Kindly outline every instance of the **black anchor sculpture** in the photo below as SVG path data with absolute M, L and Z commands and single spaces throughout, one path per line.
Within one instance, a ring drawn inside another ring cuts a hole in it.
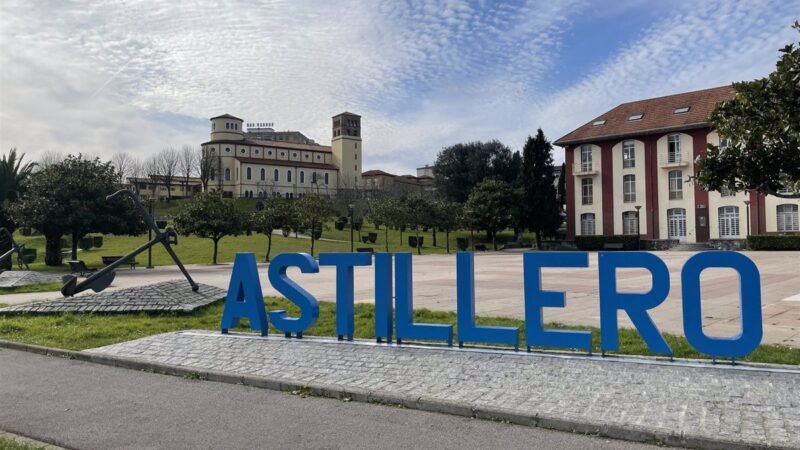
M 29 269 L 28 265 L 23 256 L 25 244 L 18 244 L 14 241 L 11 233 L 5 228 L 0 228 L 0 243 L 5 244 L 0 246 L 0 248 L 5 247 L 7 248 L 10 243 L 10 249 L 1 255 L 0 256 L 0 264 L 9 259 L 14 253 L 18 253 L 17 264 L 21 271 L 23 264 L 28 271 Z M 2 273 L 4 269 L 0 269 L 0 273 Z
M 198 291 L 199 287 L 193 280 L 171 247 L 178 244 L 178 233 L 169 227 L 163 233 L 158 227 L 139 200 L 138 196 L 125 188 L 105 197 L 109 200 L 119 195 L 126 195 L 130 198 L 144 219 L 145 223 L 154 231 L 156 237 L 101 270 L 96 272 L 80 283 L 77 282 L 78 277 L 74 275 L 63 276 L 64 285 L 61 290 L 63 297 L 70 297 L 87 289 L 91 289 L 95 292 L 100 292 L 105 289 L 111 284 L 115 277 L 114 269 L 120 265 L 125 263 L 154 245 L 161 243 L 188 281 L 193 291 Z

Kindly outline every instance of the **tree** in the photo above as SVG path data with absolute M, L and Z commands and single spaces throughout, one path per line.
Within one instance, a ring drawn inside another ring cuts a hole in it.
M 140 179 L 145 175 L 144 170 L 144 164 L 137 158 L 132 158 L 130 166 L 130 176 L 134 181 L 132 184 L 134 190 L 138 195 L 139 191 L 139 183 Z
M 115 168 L 118 174 L 119 178 L 119 184 L 121 185 L 125 184 L 125 181 L 127 177 L 131 176 L 132 167 L 135 162 L 134 158 L 126 152 L 118 152 L 111 156 L 111 163 Z
M 65 159 L 63 154 L 57 150 L 48 150 L 41 155 L 37 164 L 37 169 L 45 169 L 53 165 L 61 163 Z
M 408 217 L 408 224 L 412 226 L 415 232 L 418 244 L 417 247 L 418 254 L 421 254 L 421 246 L 419 243 L 419 239 L 420 229 L 429 226 L 433 223 L 433 216 L 432 211 L 436 206 L 426 197 L 422 195 L 415 195 L 407 199 Z
M 514 155 L 510 149 L 498 141 L 484 142 L 475 142 L 464 144 L 458 144 L 445 148 L 437 155 L 437 159 L 434 165 L 434 177 L 438 190 L 450 201 L 465 202 L 474 187 L 486 178 L 497 178 L 510 184 L 514 183 L 519 173 L 520 158 Z
M 436 206 L 436 222 L 437 226 L 440 230 L 445 232 L 446 242 L 446 250 L 449 255 L 450 252 L 450 241 L 449 236 L 451 232 L 460 228 L 462 224 L 464 209 L 463 205 L 455 202 L 439 202 Z
M 551 143 L 545 137 L 543 131 L 539 127 L 535 138 L 529 136 L 523 149 L 523 168 L 521 176 L 524 199 L 522 203 L 522 222 L 527 228 L 536 233 L 537 248 L 541 248 L 542 235 L 554 236 L 561 222 L 560 209 L 556 192 Z
M 491 237 L 493 248 L 497 251 L 496 233 L 501 231 L 514 223 L 516 217 L 519 213 L 518 207 L 520 203 L 520 191 L 513 189 L 507 182 L 491 179 L 483 181 L 476 186 L 470 194 L 465 206 L 469 216 L 469 220 L 478 228 L 486 231 Z
M 201 148 L 198 160 L 199 170 L 199 174 L 204 193 L 209 191 L 209 182 L 219 176 L 218 171 L 218 158 L 213 154 L 202 149 Z
M 392 198 L 384 197 L 370 200 L 368 213 L 367 215 L 376 225 L 383 224 L 385 233 L 385 251 L 389 253 L 389 230 L 394 221 L 397 207 L 399 202 Z
M 316 194 L 308 194 L 296 202 L 298 203 L 296 208 L 299 225 L 309 231 L 311 243 L 311 255 L 314 255 L 315 242 L 321 234 L 323 224 L 328 220 L 334 216 L 334 210 L 329 200 L 322 197 Z
M 783 53 L 776 65 L 776 70 L 764 78 L 733 84 L 734 98 L 720 103 L 711 114 L 711 122 L 721 138 L 721 145 L 709 144 L 706 157 L 698 160 L 695 166 L 695 179 L 705 190 L 718 191 L 724 188 L 734 191 L 754 191 L 782 198 L 800 198 L 800 41 L 796 46 L 792 42 L 779 51 Z M 800 31 L 800 22 L 795 22 L 792 27 Z
M 197 156 L 197 151 L 189 145 L 183 145 L 180 154 L 178 170 L 182 177 L 182 182 L 184 189 L 184 194 L 187 198 L 189 195 L 189 183 L 190 179 L 195 173 L 198 159 Z
M 212 264 L 217 265 L 218 249 L 218 243 L 225 236 L 237 236 L 248 230 L 248 215 L 236 208 L 234 200 L 223 198 L 221 192 L 213 191 L 196 195 L 175 218 L 176 227 L 179 232 L 186 235 L 194 234 L 198 237 L 213 240 L 213 249 Z
M 559 206 L 562 212 L 566 204 L 566 164 L 562 162 L 561 169 L 558 179 L 558 186 L 557 191 Z
M 12 208 L 12 214 L 16 222 L 38 229 L 46 239 L 45 264 L 55 266 L 62 264 L 61 239 L 66 233 L 72 237 L 72 259 L 78 259 L 77 250 L 80 239 L 92 232 L 137 235 L 145 230 L 144 222 L 132 205 L 124 198 L 105 199 L 117 190 L 119 175 L 109 162 L 102 163 L 98 158 L 84 159 L 81 155 L 75 156 L 69 155 L 62 162 L 54 164 L 32 175 L 25 197 Z
M 170 147 L 162 150 L 157 156 L 157 163 L 158 165 L 160 178 L 167 190 L 167 202 L 171 201 L 171 192 L 175 179 L 178 175 L 178 167 L 180 159 L 180 155 L 176 149 Z
M 18 155 L 16 148 L 11 148 L 6 156 L 4 154 L 0 160 L 0 227 L 5 228 L 11 232 L 15 231 L 16 226 L 8 212 L 11 204 L 19 200 L 24 194 L 31 175 L 36 167 L 36 163 L 30 162 L 24 162 L 25 157 L 24 153 Z M 0 249 L 1 254 L 4 249 Z
M 268 242 L 265 257 L 265 262 L 269 262 L 272 242 L 272 235 L 275 230 L 288 228 L 293 222 L 295 213 L 293 206 L 293 202 L 280 198 L 271 198 L 264 201 L 264 208 L 259 211 L 255 211 L 252 215 L 252 227 L 253 231 L 263 234 L 267 237 Z
M 144 178 L 149 178 L 151 180 L 152 198 L 157 200 L 157 191 L 159 184 L 161 180 L 161 169 L 158 156 L 154 155 L 147 159 L 144 164 L 144 170 L 146 177 Z

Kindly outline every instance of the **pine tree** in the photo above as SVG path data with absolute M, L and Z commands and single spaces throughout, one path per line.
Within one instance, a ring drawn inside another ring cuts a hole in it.
M 561 222 L 559 202 L 557 196 L 552 155 L 552 145 L 545 137 L 543 131 L 539 128 L 535 138 L 529 136 L 523 149 L 523 162 L 522 181 L 524 194 L 523 209 L 523 224 L 536 234 L 537 248 L 541 248 L 542 235 L 554 236 Z

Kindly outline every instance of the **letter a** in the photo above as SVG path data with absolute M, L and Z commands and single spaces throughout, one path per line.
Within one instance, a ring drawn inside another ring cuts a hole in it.
M 236 253 L 236 255 L 221 322 L 221 330 L 223 334 L 227 334 L 229 329 L 238 327 L 240 318 L 245 318 L 249 320 L 250 326 L 253 331 L 260 331 L 262 336 L 266 336 L 268 332 L 268 323 L 254 253 Z

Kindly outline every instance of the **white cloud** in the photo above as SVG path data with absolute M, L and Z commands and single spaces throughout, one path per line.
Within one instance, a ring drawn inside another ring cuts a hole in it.
M 558 54 L 576 50 L 562 47 L 563 34 L 571 29 L 571 19 L 581 14 L 596 14 L 596 7 L 581 0 L 535 1 L 510 4 L 453 0 L 383 1 L 236 1 L 72 3 L 22 1 L 1 3 L 0 94 L 0 148 L 15 146 L 32 154 L 51 149 L 107 155 L 123 149 L 145 156 L 167 145 L 198 144 L 207 139 L 207 118 L 226 111 L 252 121 L 272 121 L 281 129 L 297 129 L 325 144 L 330 138 L 330 116 L 346 109 L 363 115 L 366 167 L 406 173 L 433 160 L 440 147 L 460 141 L 498 138 L 516 148 L 540 124 L 552 139 L 622 101 L 749 78 L 769 72 L 777 55 L 775 50 L 791 38 L 787 20 L 800 5 L 795 2 L 742 2 L 712 1 L 672 10 L 599 68 L 560 68 Z M 557 92 L 543 92 L 542 81 L 547 74 L 564 70 L 586 70 L 586 76 Z M 627 7 L 641 7 L 639 0 L 610 9 L 604 16 L 612 18 Z

